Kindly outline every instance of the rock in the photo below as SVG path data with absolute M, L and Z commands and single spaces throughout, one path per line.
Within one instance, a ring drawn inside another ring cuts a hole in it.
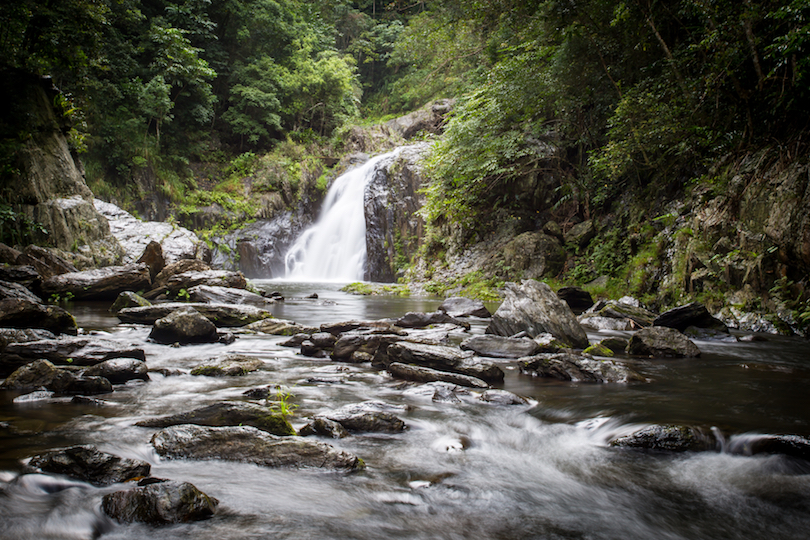
M 202 285 L 243 289 L 247 288 L 247 281 L 242 273 L 222 270 L 204 270 L 206 271 L 186 272 L 173 275 L 166 280 L 166 285 L 171 294 L 175 294 L 182 289 L 188 290 L 196 286 Z
M 463 327 L 468 331 L 471 325 L 465 321 L 461 321 L 440 311 L 430 313 L 426 313 L 410 312 L 396 321 L 395 325 L 402 328 L 421 328 L 433 325 L 447 323 Z
M 613 357 L 614 353 L 611 349 L 600 342 L 596 344 L 591 345 L 584 350 L 582 354 L 586 354 L 594 356 L 609 357 Z
M 625 331 L 632 330 L 637 327 L 632 320 L 625 318 L 617 318 L 597 316 L 584 316 L 580 318 L 582 326 L 593 330 L 600 331 L 604 330 Z
M 197 285 L 187 290 L 191 302 L 206 303 L 235 304 L 235 305 L 246 304 L 266 309 L 269 309 L 276 303 L 272 300 L 264 297 L 260 295 L 243 289 L 221 286 Z
M 218 459 L 256 464 L 260 466 L 339 469 L 354 470 L 364 466 L 362 461 L 357 457 L 326 444 L 298 437 L 279 437 L 250 426 L 207 427 L 187 424 L 163 428 L 150 439 L 158 454 L 164 457 L 191 459 Z
M 56 339 L 56 335 L 47 330 L 39 329 L 0 328 L 0 351 L 6 348 L 6 346 L 12 343 L 21 343 L 33 341 Z
M 26 300 L 33 303 L 42 303 L 41 299 L 26 288 L 19 284 L 14 282 L 0 281 L 0 300 L 11 299 Z
M 542 354 L 522 359 L 518 362 L 521 370 L 542 377 L 547 377 L 578 382 L 613 383 L 641 382 L 645 379 L 633 370 L 609 360 L 603 360 L 581 355 L 569 353 L 558 353 L 554 354 Z
M 77 335 L 77 324 L 72 315 L 61 307 L 20 299 L 9 298 L 0 301 L 0 327 L 21 328 L 38 328 L 50 331 L 57 334 Z
M 438 370 L 452 372 L 479 378 L 487 382 L 498 382 L 503 380 L 504 375 L 502 370 L 494 364 L 474 359 L 473 354 L 468 351 L 461 351 L 453 347 L 405 342 L 399 342 L 390 345 L 387 349 L 387 355 L 390 363 L 397 362 L 405 364 L 413 364 Z
M 78 376 L 65 369 L 58 368 L 48 361 L 40 359 L 23 366 L 11 373 L 0 386 L 0 389 L 15 390 L 26 390 L 44 388 L 55 393 L 63 395 L 84 394 L 100 394 L 112 392 L 112 385 L 106 378 L 95 376 Z
M 445 382 L 462 386 L 474 388 L 489 388 L 489 384 L 478 378 L 460 374 L 423 367 L 405 364 L 397 362 L 393 362 L 386 367 L 390 373 L 395 377 L 407 380 L 422 382 Z
M 307 424 L 298 431 L 300 436 L 320 435 L 335 438 L 344 438 L 350 435 L 348 431 L 339 423 L 322 417 L 317 417 Z
M 596 304 L 588 311 L 579 317 L 580 322 L 584 325 L 589 325 L 596 328 L 596 322 L 589 319 L 596 317 L 601 317 L 611 319 L 616 319 L 622 322 L 615 323 L 615 328 L 601 327 L 597 329 L 607 329 L 626 330 L 651 326 L 656 316 L 655 314 L 643 308 L 620 302 L 608 301 L 610 302 L 600 302 Z
M 633 297 L 627 295 L 620 298 L 617 303 L 621 305 L 628 306 L 636 308 L 642 308 L 641 304 L 639 300 Z
M 453 109 L 455 103 L 455 99 L 443 99 L 430 103 L 415 111 L 388 121 L 385 125 L 388 129 L 399 134 L 405 139 L 409 139 L 419 133 L 441 133 L 444 122 L 444 115 Z
M 269 311 L 246 305 L 207 304 L 195 303 L 166 303 L 149 306 L 134 308 L 126 308 L 117 313 L 118 318 L 123 322 L 149 325 L 181 308 L 192 308 L 207 318 L 218 327 L 239 327 L 265 319 L 272 318 L 273 314 Z
M 728 447 L 728 452 L 735 454 L 740 454 L 748 456 L 763 454 L 779 454 L 805 460 L 810 460 L 810 440 L 804 437 L 793 435 L 754 435 L 748 434 L 731 438 Z
M 131 358 L 115 358 L 99 363 L 84 370 L 83 374 L 86 376 L 95 376 L 105 378 L 114 384 L 122 384 L 128 381 L 137 379 L 148 381 L 149 379 L 147 366 L 145 361 Z
M 363 330 L 367 333 L 375 333 L 396 334 L 405 335 L 398 327 L 394 325 L 392 321 L 387 320 L 373 321 L 357 321 L 355 320 L 336 323 L 328 323 L 320 325 L 320 331 L 324 332 L 328 332 L 334 335 L 338 336 L 347 332 Z
M 683 331 L 684 335 L 691 339 L 702 340 L 722 341 L 728 343 L 735 343 L 739 341 L 737 337 L 731 334 L 727 331 L 725 332 L 709 329 L 700 328 L 693 326 L 689 326 Z
M 192 424 L 212 427 L 235 426 L 251 426 L 275 435 L 288 436 L 296 434 L 286 417 L 274 411 L 270 408 L 248 402 L 221 402 L 194 410 L 189 412 L 172 415 L 137 422 L 136 425 L 142 427 L 163 428 L 185 424 Z
M 402 336 L 394 334 L 367 333 L 361 332 L 346 332 L 335 342 L 331 356 L 333 360 L 342 361 L 351 361 L 352 357 L 355 353 L 360 352 L 375 355 L 380 348 L 387 348 L 391 344 L 403 340 Z
M 150 483 L 131 489 L 109 493 L 103 496 L 101 507 L 105 514 L 122 523 L 142 522 L 152 525 L 160 525 L 203 520 L 213 516 L 220 501 L 203 493 L 190 483 L 169 480 Z
M 24 252 L 20 254 L 15 262 L 16 265 L 28 265 L 34 267 L 42 279 L 46 279 L 57 275 L 79 271 L 74 265 L 54 253 L 50 250 L 36 245 L 30 245 L 25 248 Z
M 587 220 L 573 226 L 565 235 L 565 243 L 581 248 L 586 246 L 595 236 L 597 232 L 592 220 Z
M 150 306 L 153 305 L 149 301 L 135 293 L 130 291 L 121 292 L 110 308 L 109 311 L 116 314 L 125 308 Z
M 31 287 L 40 280 L 40 275 L 34 267 L 29 265 L 16 265 L 10 266 L 0 265 L 0 280 L 18 283 L 26 287 Z
M 480 399 L 485 402 L 500 405 L 528 405 L 528 400 L 511 392 L 499 389 L 489 389 L 482 393 Z
M 112 266 L 79 272 L 73 272 L 51 277 L 42 282 L 42 291 L 45 296 L 56 294 L 63 296 L 69 293 L 77 300 L 114 300 L 121 292 L 128 291 L 148 290 L 151 285 L 151 280 L 148 266 L 141 263 L 119 266 Z
M 292 347 L 298 347 L 304 339 L 308 339 L 309 335 L 319 331 L 319 328 L 303 326 L 292 321 L 277 319 L 266 319 L 252 323 L 243 328 L 246 330 L 273 335 L 292 336 L 296 339 L 300 339 L 297 337 L 302 335 L 302 339 L 296 343 L 292 340 L 285 341 L 281 346 Z
M 583 312 L 590 308 L 594 303 L 590 293 L 579 287 L 568 286 L 570 287 L 561 287 L 556 293 L 559 298 L 567 303 L 574 313 L 578 314 Z
M 518 235 L 507 243 L 502 249 L 503 257 L 502 264 L 511 268 L 514 273 L 528 279 L 539 279 L 545 276 L 555 276 L 562 270 L 566 260 L 566 252 L 558 239 L 538 231 L 529 231 Z
M 630 435 L 613 439 L 609 444 L 614 447 L 665 451 L 672 452 L 699 451 L 713 450 L 716 446 L 716 441 L 713 437 L 694 427 L 678 425 L 653 425 L 637 431 Z
M 531 280 L 524 280 L 519 286 L 514 283 L 507 283 L 504 287 L 505 299 L 494 315 L 485 333 L 503 336 L 512 336 L 524 330 L 532 338 L 542 333 L 548 332 L 558 339 L 574 347 L 583 348 L 588 346 L 587 336 L 567 304 L 560 300 L 546 284 Z
M 527 356 L 531 356 L 540 352 L 540 345 L 531 339 L 527 338 L 513 338 L 491 335 L 476 335 L 463 341 L 460 346 L 462 350 L 470 350 L 481 356 L 500 358 L 518 358 Z
M 728 327 L 721 321 L 713 317 L 708 311 L 704 305 L 696 302 L 692 302 L 683 306 L 677 307 L 667 311 L 654 319 L 653 326 L 667 327 L 675 329 L 683 333 L 687 327 L 692 326 L 703 329 L 708 329 L 720 332 L 728 333 Z
M 211 269 L 208 264 L 201 260 L 193 258 L 181 259 L 166 265 L 153 280 L 153 287 L 166 286 L 170 278 L 177 275 L 189 272 L 203 272 Z
M 162 271 L 166 264 L 161 244 L 154 240 L 151 240 L 136 263 L 145 263 L 149 268 L 150 280 L 154 280 L 160 271 Z
M 660 327 L 652 327 L 640 330 L 631 337 L 627 350 L 628 354 L 656 357 L 699 357 L 701 353 L 697 346 L 683 334 L 672 328 Z
M 36 359 L 46 359 L 58 365 L 89 366 L 115 358 L 133 358 L 146 361 L 144 350 L 133 345 L 127 345 L 117 341 L 100 337 L 73 336 L 62 336 L 57 339 L 52 339 L 14 343 L 8 345 L 0 358 L 0 373 L 8 373 L 20 366 Z
M 237 354 L 228 354 L 223 357 L 215 358 L 197 366 L 191 370 L 191 375 L 198 376 L 211 376 L 215 377 L 232 376 L 241 376 L 258 370 L 264 365 L 263 361 L 257 358 L 245 355 Z
M 316 347 L 323 349 L 329 349 L 334 347 L 337 341 L 336 337 L 330 333 L 326 332 L 318 332 L 310 335 L 310 339 Z
M 491 314 L 482 301 L 459 297 L 452 297 L 444 300 L 442 304 L 438 307 L 438 311 L 445 313 L 452 317 L 469 317 L 490 318 Z
M 48 401 L 54 398 L 55 393 L 47 390 L 39 390 L 24 394 L 14 398 L 12 401 L 15 404 L 20 404 L 44 401 Z
M 558 340 L 550 333 L 544 333 L 535 337 L 533 341 L 539 345 L 539 351 L 535 354 L 546 353 L 570 352 L 572 347 Z
M 316 418 L 324 418 L 338 423 L 350 432 L 376 432 L 397 433 L 406 429 L 406 424 L 400 419 L 388 411 L 389 407 L 382 403 L 370 401 L 346 405 L 338 409 L 317 415 Z
M 0 264 L 5 265 L 14 265 L 18 256 L 21 255 L 21 252 L 3 243 L 0 243 Z
M 27 466 L 46 472 L 63 475 L 99 486 L 123 482 L 136 478 L 149 476 L 151 467 L 149 463 L 144 461 L 124 458 L 97 450 L 93 445 L 80 445 L 56 450 L 32 457 Z
M 149 338 L 159 343 L 167 344 L 178 343 L 182 344 L 197 343 L 211 343 L 219 341 L 216 325 L 193 308 L 181 308 L 156 321 L 152 330 L 149 334 Z
M 626 352 L 627 347 L 629 343 L 627 339 L 619 337 L 612 336 L 601 340 L 600 344 L 606 347 L 611 350 L 614 354 Z

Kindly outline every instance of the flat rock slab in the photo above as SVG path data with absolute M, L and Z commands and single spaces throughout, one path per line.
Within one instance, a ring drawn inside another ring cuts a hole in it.
M 181 308 L 191 307 L 213 322 L 218 327 L 239 327 L 265 319 L 272 319 L 272 312 L 251 306 L 243 305 L 216 304 L 175 302 L 142 307 L 122 309 L 117 315 L 122 322 L 148 325 L 152 325 L 158 320 Z
M 47 297 L 53 294 L 57 294 L 63 297 L 70 292 L 76 300 L 114 300 L 121 292 L 128 291 L 148 290 L 151 285 L 151 279 L 149 267 L 142 263 L 119 266 L 113 266 L 78 272 L 71 272 L 51 277 L 42 282 L 43 295 Z
M 658 358 L 675 357 L 699 357 L 701 353 L 697 345 L 677 330 L 665 327 L 653 327 L 641 329 L 630 338 L 627 350 L 628 354 L 654 357 Z
M 491 314 L 482 301 L 470 299 L 462 297 L 452 297 L 444 300 L 442 304 L 438 307 L 438 311 L 445 313 L 452 317 L 469 317 L 490 318 Z
M 175 274 L 170 277 L 166 280 L 166 286 L 171 293 L 176 293 L 182 289 L 188 290 L 192 288 L 201 285 L 242 289 L 247 288 L 247 281 L 242 273 L 223 270 L 205 270 L 203 271 L 192 271 Z
M 101 506 L 104 513 L 110 517 L 122 523 L 142 522 L 152 525 L 162 525 L 207 519 L 215 513 L 219 502 L 216 498 L 211 497 L 202 492 L 191 483 L 167 480 L 148 479 L 137 487 L 104 495 Z
M 406 342 L 397 342 L 387 347 L 387 358 L 391 363 L 396 362 L 415 365 L 476 377 L 488 382 L 498 382 L 503 380 L 504 375 L 502 370 L 497 366 L 491 363 L 477 359 L 471 351 L 462 351 L 454 347 Z
M 469 331 L 470 325 L 468 322 L 457 319 L 441 311 L 431 312 L 433 313 L 411 312 L 396 320 L 395 325 L 401 328 L 422 328 L 433 325 L 440 324 L 451 324 L 462 327 Z
M 193 368 L 191 374 L 197 376 L 210 376 L 215 377 L 238 376 L 242 376 L 248 373 L 256 371 L 262 367 L 264 363 L 261 359 L 247 355 L 233 354 L 228 354 L 221 357 L 214 358 Z
M 567 353 L 557 353 L 553 354 L 542 354 L 521 359 L 519 365 L 522 371 L 542 377 L 547 377 L 576 382 L 613 383 L 642 382 L 644 378 L 633 370 L 607 359 L 595 359 L 589 356 Z
M 191 302 L 207 303 L 232 304 L 238 305 L 245 304 L 261 308 L 268 309 L 274 305 L 275 301 L 244 289 L 223 286 L 197 285 L 187 290 Z
M 77 323 L 71 314 L 59 306 L 44 304 L 25 299 L 14 298 L 0 299 L 0 327 L 19 328 L 31 328 L 44 329 L 57 334 L 64 334 L 77 335 Z
M 491 335 L 476 335 L 462 342 L 460 346 L 462 350 L 470 350 L 481 356 L 497 358 L 510 358 L 515 359 L 536 354 L 542 351 L 540 345 L 533 340 L 526 338 L 514 338 Z
M 140 460 L 126 459 L 113 454 L 101 452 L 91 445 L 80 445 L 67 448 L 54 450 L 43 454 L 32 457 L 28 463 L 29 467 L 45 472 L 63 475 L 100 486 L 113 484 L 141 477 L 149 476 L 151 467 L 149 463 Z
M 238 426 L 242 425 L 251 426 L 275 435 L 284 436 L 295 435 L 295 431 L 284 416 L 275 412 L 270 408 L 252 403 L 240 402 L 221 402 L 188 412 L 140 421 L 135 424 L 141 427 L 165 428 L 171 426 L 186 424 L 192 424 L 211 427 Z
M 394 377 L 407 380 L 421 382 L 444 382 L 472 388 L 489 388 L 489 384 L 478 378 L 460 374 L 437 370 L 430 368 L 394 362 L 388 365 L 387 369 Z
M 716 446 L 716 439 L 702 430 L 691 426 L 675 425 L 652 425 L 639 430 L 627 436 L 616 438 L 609 443 L 612 447 L 652 450 L 672 452 L 699 451 L 714 450 Z
M 144 350 L 134 345 L 123 344 L 106 338 L 85 336 L 63 336 L 56 339 L 42 340 L 8 344 L 0 357 L 0 372 L 12 370 L 36 359 L 46 359 L 57 365 L 89 366 L 115 358 L 132 358 L 145 361 L 145 355 Z
M 302 335 L 307 335 L 319 332 L 319 328 L 301 325 L 292 321 L 272 318 L 274 319 L 266 319 L 249 324 L 244 327 L 245 330 L 273 335 L 291 336 Z M 294 345 L 281 345 L 286 346 L 300 346 L 300 342 Z
M 206 427 L 187 424 L 165 428 L 152 436 L 152 443 L 159 455 L 171 458 L 202 459 L 217 459 L 248 463 L 269 467 L 315 468 L 353 470 L 364 467 L 362 460 L 347 452 L 336 449 L 328 444 L 299 437 L 279 437 L 250 426 L 222 427 Z

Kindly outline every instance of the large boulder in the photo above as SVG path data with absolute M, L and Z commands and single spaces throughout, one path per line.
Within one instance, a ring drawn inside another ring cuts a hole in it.
M 443 312 L 452 317 L 469 317 L 490 318 L 491 314 L 482 301 L 461 297 L 452 297 L 444 300 L 437 310 Z
M 579 248 L 585 247 L 596 235 L 596 228 L 592 220 L 586 220 L 573 226 L 565 235 L 565 241 L 566 243 Z
M 42 286 L 43 295 L 48 296 L 54 294 L 63 296 L 70 294 L 76 300 L 114 300 L 121 292 L 130 291 L 148 290 L 151 285 L 150 269 L 146 264 L 137 263 L 120 266 L 112 266 L 78 272 L 73 272 L 51 277 L 43 281 Z
M 536 341 L 526 338 L 513 338 L 491 335 L 476 335 L 465 340 L 460 344 L 461 350 L 470 350 L 481 356 L 500 358 L 510 358 L 514 359 L 537 354 L 541 351 L 541 347 Z
M 682 332 L 691 326 L 702 329 L 707 329 L 719 332 L 728 333 L 728 327 L 721 321 L 712 316 L 703 304 L 693 302 L 688 304 L 674 308 L 663 313 L 654 319 L 653 325 L 658 326 L 672 328 Z
M 642 328 L 632 336 L 628 345 L 627 352 L 632 355 L 656 357 L 698 357 L 702 354 L 697 346 L 683 334 L 674 329 L 665 327 Z
M 483 361 L 475 358 L 473 353 L 469 351 L 462 351 L 454 347 L 406 342 L 397 342 L 387 347 L 387 355 L 390 363 L 397 362 L 405 364 L 412 364 L 429 368 L 476 377 L 488 382 L 498 382 L 503 380 L 504 376 L 503 371 L 497 366 L 490 362 Z
M 197 343 L 211 343 L 219 341 L 216 325 L 193 308 L 188 307 L 179 309 L 156 321 L 152 330 L 149 334 L 149 338 L 159 343 L 168 344 L 178 343 L 182 344 Z
M 75 320 L 69 312 L 58 306 L 42 304 L 31 300 L 16 298 L 8 298 L 0 301 L 0 327 L 21 328 L 37 328 L 47 330 L 57 334 L 77 335 L 77 325 Z
M 522 371 L 541 377 L 549 377 L 567 381 L 605 383 L 623 383 L 644 381 L 644 378 L 633 370 L 607 359 L 595 359 L 589 356 L 567 353 L 556 353 L 554 354 L 542 354 L 520 360 L 519 365 Z
M 28 463 L 28 467 L 45 472 L 63 475 L 99 486 L 123 482 L 136 478 L 149 476 L 151 467 L 149 463 L 141 460 L 122 458 L 116 455 L 103 452 L 90 445 L 80 445 L 51 451 L 32 457 Z
M 152 525 L 160 525 L 203 520 L 213 515 L 220 501 L 205 494 L 190 483 L 168 480 L 146 479 L 132 489 L 109 493 L 103 496 L 101 508 L 105 514 L 122 523 L 140 522 Z
M 610 446 L 616 447 L 673 452 L 698 451 L 714 450 L 717 444 L 715 438 L 698 428 L 680 425 L 652 425 L 639 430 L 627 436 L 619 437 L 610 441 Z
M 494 315 L 485 333 L 503 336 L 512 336 L 524 331 L 532 338 L 543 333 L 550 333 L 556 338 L 574 347 L 583 348 L 588 347 L 588 338 L 568 305 L 558 298 L 547 284 L 531 280 L 524 280 L 521 284 L 507 283 L 504 287 L 505 299 Z
M 117 316 L 121 322 L 151 325 L 175 311 L 182 308 L 192 308 L 210 320 L 218 327 L 238 327 L 247 325 L 251 323 L 274 317 L 270 311 L 247 305 L 237 305 L 175 302 L 134 308 L 125 308 L 118 312 Z
M 83 375 L 95 377 L 102 377 L 114 384 L 122 384 L 132 380 L 149 380 L 148 369 L 146 362 L 138 359 L 130 358 L 116 358 L 101 362 L 84 370 Z
M 185 424 L 192 424 L 212 427 L 235 426 L 251 426 L 275 435 L 284 436 L 295 435 L 295 431 L 285 416 L 278 413 L 267 407 L 252 403 L 242 402 L 221 402 L 183 413 L 136 422 L 136 426 L 162 428 Z
M 279 437 L 249 426 L 207 427 L 187 424 L 164 428 L 156 433 L 151 440 L 158 454 L 170 458 L 201 459 L 218 459 L 248 463 L 269 467 L 319 468 L 353 470 L 363 467 L 363 462 L 358 457 L 325 444 L 298 437 Z
M 460 374 L 396 362 L 394 362 L 388 365 L 387 369 L 394 377 L 407 380 L 426 383 L 431 382 L 444 382 L 461 386 L 476 388 L 489 388 L 489 384 L 478 378 Z
M 205 285 L 197 285 L 187 290 L 191 302 L 208 303 L 233 304 L 246 304 L 255 306 L 260 308 L 269 309 L 275 304 L 275 301 L 252 292 L 243 289 L 230 287 Z

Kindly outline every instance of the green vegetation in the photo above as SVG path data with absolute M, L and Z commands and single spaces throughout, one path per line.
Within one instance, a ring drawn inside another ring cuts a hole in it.
M 410 289 L 407 285 L 399 284 L 376 284 L 364 282 L 354 282 L 343 287 L 339 290 L 351 294 L 369 296 L 393 296 L 408 297 L 411 293 Z

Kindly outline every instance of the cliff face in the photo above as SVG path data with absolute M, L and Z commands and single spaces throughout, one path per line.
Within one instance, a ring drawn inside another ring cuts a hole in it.
M 59 94 L 49 79 L 38 78 L 15 71 L 4 71 L 0 76 L 0 97 L 5 105 L 0 122 L 0 135 L 4 144 L 4 160 L 7 166 L 2 175 L 2 200 L 16 212 L 41 225 L 30 240 L 58 249 L 80 267 L 110 264 L 119 258 L 122 252 L 117 242 L 111 235 L 107 221 L 96 210 L 93 204 L 93 195 L 85 183 L 82 169 L 71 153 L 65 135 L 69 128 L 66 117 L 53 106 Z

